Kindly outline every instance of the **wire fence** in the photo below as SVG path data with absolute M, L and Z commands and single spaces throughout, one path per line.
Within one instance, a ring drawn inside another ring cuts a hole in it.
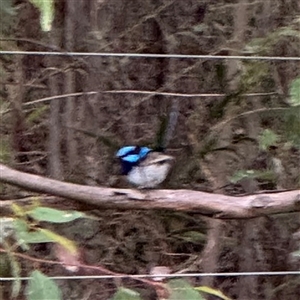
M 256 60 L 279 61 L 300 61 L 300 57 L 268 56 L 261 56 L 239 55 L 235 56 L 215 55 L 195 55 L 173 54 L 154 54 L 128 53 L 80 52 L 38 51 L 0 51 L 0 55 L 38 55 L 61 56 L 78 56 L 101 57 L 120 57 L 143 58 L 159 58 L 192 59 L 243 60 Z M 62 276 L 52 276 L 48 277 L 55 280 L 74 280 L 97 279 L 121 279 L 132 278 L 130 279 L 147 278 L 152 279 L 160 277 L 167 278 L 215 277 L 230 277 L 253 276 L 300 276 L 300 270 L 298 271 L 277 271 L 255 272 L 233 272 L 211 273 L 186 273 L 160 274 L 116 275 L 88 275 L 80 276 L 76 275 Z M 227 95 L 223 94 L 194 94 L 174 93 L 150 91 L 122 90 L 114 91 L 95 91 L 80 93 L 75 93 L 63 95 L 48 97 L 24 103 L 24 106 L 26 106 L 72 96 L 92 95 L 100 93 L 124 93 L 158 95 L 181 97 L 223 97 Z M 24 281 L 32 279 L 29 277 L 21 277 L 17 278 L 13 277 L 0 277 L 0 282 L 20 280 Z M 269 93 L 258 93 L 244 94 L 243 96 L 249 97 L 258 96 L 276 95 L 278 92 L 273 92 Z
M 133 279 L 146 278 L 175 278 L 182 277 L 180 278 L 201 277 L 229 277 L 252 276 L 283 276 L 300 275 L 300 270 L 298 271 L 285 271 L 263 272 L 238 272 L 216 273 L 186 273 L 164 274 L 149 274 L 127 275 L 91 275 L 79 276 L 75 275 L 65 276 L 50 276 L 49 278 L 57 280 L 72 280 L 95 279 L 124 279 L 129 278 Z M 17 279 L 13 277 L 0 277 L 0 281 L 13 281 Z M 30 277 L 20 277 L 19 279 L 24 281 L 30 279 Z
M 116 53 L 106 52 L 108 53 L 102 52 L 58 52 L 52 51 L 54 52 L 48 51 L 0 51 L 0 55 L 40 55 L 63 56 L 76 56 L 111 57 L 121 57 L 144 58 L 167 58 L 190 59 L 220 59 L 255 60 L 269 60 L 273 61 L 277 60 L 282 61 L 300 61 L 300 57 L 295 57 L 273 56 L 258 56 L 242 55 L 238 56 L 214 55 L 195 55 L 173 54 L 161 54 L 139 53 Z

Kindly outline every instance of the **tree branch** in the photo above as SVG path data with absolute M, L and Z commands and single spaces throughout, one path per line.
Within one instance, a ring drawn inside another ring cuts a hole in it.
M 236 197 L 189 190 L 160 190 L 140 191 L 129 189 L 119 189 L 102 187 L 86 186 L 70 183 L 55 180 L 14 170 L 4 165 L 0 164 L 0 182 L 11 184 L 32 191 L 49 194 L 78 201 L 82 203 L 105 209 L 119 209 L 123 210 L 134 209 L 164 209 L 182 211 L 189 211 L 196 212 L 216 218 L 251 218 L 264 215 L 292 212 L 300 212 L 300 190 L 288 191 L 280 193 L 269 193 Z M 1 201 L 1 208 L 8 206 L 10 201 Z

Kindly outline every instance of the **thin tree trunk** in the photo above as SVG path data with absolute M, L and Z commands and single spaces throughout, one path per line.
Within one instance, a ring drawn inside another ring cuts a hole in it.
M 60 111 L 60 101 L 50 101 L 50 113 L 49 130 L 48 153 L 49 160 L 48 164 L 49 168 L 49 173 L 50 177 L 60 180 L 63 179 L 63 169 L 61 159 L 61 154 L 60 150 L 61 142 L 61 134 Z M 53 75 L 49 79 L 49 87 L 51 96 L 58 95 L 59 93 L 58 80 L 57 76 Z M 51 33 L 51 37 L 50 38 L 51 42 L 54 46 L 57 45 L 57 32 L 53 29 Z M 48 65 L 52 66 L 55 65 L 56 57 L 48 57 Z
M 74 134 L 74 130 L 70 129 L 70 127 L 74 127 L 74 123 L 76 111 L 76 100 L 72 97 L 68 97 L 66 101 L 65 123 L 67 127 L 66 132 L 66 138 L 67 156 L 69 171 L 70 172 L 74 171 L 77 161 L 77 145 Z M 74 33 L 75 35 L 74 26 L 75 21 L 74 18 L 75 14 L 76 4 L 73 0 L 66 0 L 66 10 L 65 21 L 66 19 L 65 28 L 65 47 L 67 51 L 74 51 Z M 75 76 L 74 72 L 72 68 L 66 71 L 64 81 L 64 93 L 67 94 L 75 92 Z

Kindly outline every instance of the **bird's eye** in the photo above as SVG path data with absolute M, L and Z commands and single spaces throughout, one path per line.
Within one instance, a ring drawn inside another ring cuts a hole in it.
M 130 152 L 130 154 L 139 154 L 141 150 L 141 147 L 140 146 L 136 146 L 135 149 Z

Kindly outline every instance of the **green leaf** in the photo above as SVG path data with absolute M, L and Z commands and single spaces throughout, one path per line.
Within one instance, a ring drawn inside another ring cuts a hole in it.
M 257 179 L 262 180 L 269 181 L 273 182 L 275 179 L 275 175 L 273 171 L 268 170 L 264 171 L 254 170 L 240 170 L 236 172 L 235 172 L 231 178 L 229 178 L 230 182 L 234 184 L 238 183 L 240 180 L 245 179 Z
M 2 244 L 4 248 L 6 251 L 6 257 L 8 258 L 9 262 L 7 266 L 4 265 L 4 268 L 7 267 L 8 267 L 10 272 L 11 272 L 12 277 L 14 277 L 14 281 L 12 283 L 12 289 L 11 296 L 14 300 L 19 294 L 21 289 L 21 282 L 20 278 L 21 270 L 20 265 L 16 258 L 12 253 L 11 246 L 7 243 L 4 241 Z M 0 264 L 1 270 L 3 266 L 1 265 Z M 1 271 L 1 273 L 3 273 L 2 270 Z
M 241 180 L 245 178 L 255 178 L 255 171 L 253 170 L 240 170 L 236 172 L 235 172 L 231 178 L 230 177 L 230 182 L 234 184 L 238 183 Z
M 178 280 L 172 280 L 168 283 L 168 287 L 170 288 L 171 293 L 169 298 L 167 299 L 170 300 L 205 300 L 205 298 L 201 295 L 190 285 L 185 281 L 180 279 L 176 279 Z
M 130 289 L 120 287 L 118 290 L 114 295 L 112 299 L 113 300 L 142 300 L 139 293 L 135 291 Z
M 54 21 L 54 0 L 30 0 L 31 3 L 39 9 L 40 13 L 40 22 L 42 30 L 47 32 L 51 30 L 53 19 Z
M 20 216 L 21 217 L 25 215 L 25 211 L 24 208 L 23 208 L 20 206 L 14 203 L 12 203 L 11 208 L 13 212 L 16 216 Z
M 53 241 L 51 242 L 55 242 L 59 244 L 65 248 L 72 253 L 76 253 L 77 252 L 77 248 L 75 243 L 72 241 L 47 229 L 43 229 L 41 228 L 38 230 Z
M 16 238 L 20 245 L 26 250 L 30 249 L 29 248 L 28 244 L 39 243 L 54 242 L 54 239 L 50 237 L 43 232 L 39 229 L 35 231 L 30 231 L 30 229 L 27 223 L 23 220 L 18 219 L 14 220 L 14 226 Z
M 18 243 L 22 248 L 24 250 L 29 250 L 29 247 L 26 241 L 26 238 L 29 231 L 28 224 L 23 220 L 19 219 L 15 219 L 13 223 L 14 228 L 15 232 L 15 236 Z
M 28 244 L 35 243 L 40 243 L 51 242 L 58 243 L 72 253 L 76 253 L 77 249 L 76 244 L 72 241 L 48 229 L 38 228 L 31 232 L 28 224 L 24 220 L 16 219 L 14 222 L 14 226 L 16 238 L 21 246 L 25 250 L 29 250 Z
M 227 300 L 232 300 L 229 298 L 220 291 L 209 287 L 207 286 L 202 286 L 200 287 L 195 287 L 195 290 L 212 295 L 219 297 L 220 299 Z
M 292 106 L 295 106 L 300 105 L 300 77 L 294 80 L 293 80 L 290 86 L 290 90 L 289 92 L 290 96 L 289 101 Z
M 276 144 L 279 139 L 279 136 L 271 130 L 269 129 L 267 129 L 263 131 L 259 137 L 259 146 L 261 150 L 269 150 L 267 149 L 271 146 L 277 145 Z
M 188 232 L 184 232 L 182 235 L 178 235 L 178 237 L 186 241 L 186 242 L 203 243 L 206 241 L 206 235 L 198 231 L 186 231 Z
M 66 211 L 45 207 L 37 207 L 30 211 L 26 213 L 36 220 L 54 223 L 64 223 L 72 221 L 77 219 L 87 217 L 84 213 L 76 211 Z
M 26 291 L 26 299 L 29 300 L 63 300 L 61 291 L 57 285 L 54 281 L 43 274 L 39 271 L 35 270 L 31 274 Z
M 46 235 L 38 229 L 38 231 L 33 231 L 25 233 L 24 232 L 23 238 L 25 242 L 29 244 L 40 243 L 54 242 L 54 240 Z

